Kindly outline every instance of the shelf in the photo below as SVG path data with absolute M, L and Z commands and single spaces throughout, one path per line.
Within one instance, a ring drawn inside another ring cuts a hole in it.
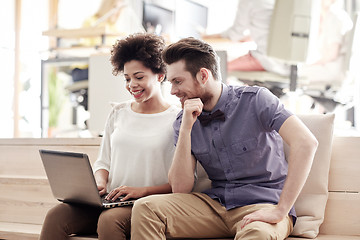
M 48 51 L 50 58 L 58 58 L 56 59 L 63 58 L 71 58 L 88 57 L 95 54 L 106 53 L 110 53 L 111 49 L 111 46 L 104 45 L 88 46 L 74 45 L 76 46 L 66 47 L 59 47 L 53 48 L 49 50 Z
M 45 31 L 42 34 L 45 36 L 50 36 L 60 38 L 85 38 L 90 37 L 111 36 L 124 36 L 124 34 L 111 31 L 110 31 L 108 27 L 104 26 L 99 26 L 95 27 L 84 28 L 70 29 L 53 29 Z
M 74 83 L 67 86 L 64 88 L 71 92 L 76 92 L 82 89 L 87 89 L 88 87 L 88 80 L 84 80 L 75 82 Z

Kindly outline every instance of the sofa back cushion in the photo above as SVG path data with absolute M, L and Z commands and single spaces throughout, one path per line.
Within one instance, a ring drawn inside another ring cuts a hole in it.
M 317 114 L 311 115 L 299 115 L 299 117 L 315 136 L 319 143 L 310 173 L 304 187 L 301 192 L 295 204 L 295 208 L 298 218 L 293 231 L 292 235 L 309 238 L 314 238 L 318 235 L 320 226 L 324 219 L 325 209 L 328 197 L 328 183 L 330 163 L 332 147 L 334 121 L 335 114 L 329 114 L 323 115 Z M 288 148 L 285 143 L 285 153 L 288 154 Z

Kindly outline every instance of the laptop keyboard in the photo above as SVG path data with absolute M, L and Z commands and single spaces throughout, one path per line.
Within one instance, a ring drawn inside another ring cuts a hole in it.
M 106 200 L 105 198 L 107 195 L 108 194 L 104 194 L 101 198 L 102 202 L 105 203 L 113 203 L 120 202 L 122 198 L 123 197 L 118 198 L 114 201 L 110 200 Z

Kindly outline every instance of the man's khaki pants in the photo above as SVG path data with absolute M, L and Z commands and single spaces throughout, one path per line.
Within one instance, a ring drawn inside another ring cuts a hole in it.
M 271 208 L 275 205 L 267 204 L 260 204 L 247 206 L 233 209 L 228 211 L 218 202 L 212 199 L 205 194 L 200 193 L 182 194 L 176 194 L 154 195 L 140 199 L 136 201 L 132 211 L 131 228 L 131 239 L 134 240 L 175 238 L 218 238 L 235 237 L 235 239 L 254 239 L 258 240 L 265 239 L 285 239 L 291 232 L 293 228 L 292 217 L 289 216 L 277 224 L 271 224 L 258 221 L 252 222 L 241 229 L 240 222 L 244 216 L 259 209 L 266 208 Z

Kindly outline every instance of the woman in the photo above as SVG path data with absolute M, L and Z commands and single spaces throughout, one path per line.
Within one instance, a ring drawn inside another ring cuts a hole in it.
M 171 188 L 168 182 L 167 175 L 172 159 L 174 151 L 172 123 L 180 109 L 166 102 L 161 93 L 161 83 L 165 77 L 165 66 L 161 58 L 161 52 L 164 47 L 164 40 L 156 35 L 140 33 L 132 35 L 115 43 L 111 53 L 111 60 L 114 74 L 123 73 L 127 89 L 134 99 L 130 101 L 115 105 L 108 118 L 98 159 L 94 164 L 95 177 L 100 195 L 105 195 L 107 200 L 113 201 L 120 196 L 124 196 L 123 200 L 130 198 L 140 198 L 148 195 L 162 193 L 171 193 Z M 72 205 L 62 203 L 50 210 L 45 219 L 40 239 L 68 239 L 69 234 L 78 233 L 97 233 L 100 239 L 126 239 L 130 234 L 130 223 L 132 206 L 119 207 L 104 210 L 81 205 Z

